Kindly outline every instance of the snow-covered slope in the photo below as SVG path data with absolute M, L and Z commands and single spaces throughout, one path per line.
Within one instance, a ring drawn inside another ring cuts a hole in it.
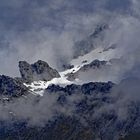
M 68 85 L 73 83 L 76 84 L 78 83 L 79 85 L 78 79 L 74 80 L 75 81 L 71 81 L 67 80 L 67 74 L 71 73 L 75 73 L 76 72 L 82 67 L 85 65 L 90 64 L 93 60 L 97 59 L 101 61 L 103 60 L 108 61 L 111 59 L 113 59 L 115 55 L 115 58 L 119 58 L 120 56 L 120 54 L 119 53 L 115 53 L 117 52 L 117 48 L 111 48 L 106 51 L 105 50 L 103 47 L 99 47 L 95 49 L 89 53 L 83 56 L 78 57 L 77 59 L 74 59 L 69 63 L 74 66 L 73 68 L 66 70 L 62 72 L 59 72 L 60 76 L 59 78 L 55 78 L 47 82 L 45 81 L 35 81 L 30 84 L 23 84 L 28 87 L 29 87 L 31 92 L 36 95 L 36 94 L 39 95 L 43 96 L 43 93 L 46 88 L 50 85 L 52 84 L 64 86 Z M 117 54 L 119 55 L 116 55 Z
M 114 56 L 117 58 L 121 57 L 120 56 L 118 53 L 118 56 L 115 56 L 116 54 L 117 48 L 115 49 L 110 49 L 107 51 L 103 51 L 106 50 L 102 47 L 99 47 L 95 49 L 89 53 L 83 56 L 78 57 L 77 59 L 73 59 L 71 62 L 71 64 L 75 66 L 76 65 L 83 66 L 83 65 L 91 63 L 93 60 L 97 59 L 102 61 L 103 60 L 108 61 L 113 58 L 114 58 Z M 88 61 L 84 63 L 83 63 L 84 61 Z

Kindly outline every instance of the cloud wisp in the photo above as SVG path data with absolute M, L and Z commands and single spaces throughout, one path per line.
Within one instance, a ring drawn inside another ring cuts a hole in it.
M 13 0 L 10 2 L 4 1 L 0 1 L 1 11 L 1 22 L 0 27 L 1 31 L 0 36 L 0 64 L 4 66 L 0 70 L 0 74 L 6 74 L 11 76 L 15 76 L 19 75 L 17 65 L 18 61 L 25 60 L 29 62 L 33 62 L 39 59 L 43 59 L 49 63 L 54 67 L 59 68 L 58 66 L 65 57 L 66 62 L 69 61 L 73 53 L 73 47 L 75 42 L 85 37 L 92 32 L 97 25 L 103 23 L 101 22 L 115 25 L 106 37 L 106 42 L 109 43 L 115 41 L 121 47 L 123 52 L 133 48 L 130 46 L 134 46 L 138 45 L 138 37 L 139 33 L 138 28 L 139 28 L 137 23 L 139 19 L 135 16 L 138 10 L 138 1 L 127 0 L 119 1 L 104 0 L 96 1 L 92 1 L 88 0 L 87 2 L 77 0 L 67 1 L 60 0 L 56 1 L 46 0 L 48 1 L 43 0 L 39 1 L 37 0 L 33 1 Z M 138 34 L 134 39 L 134 34 Z M 130 24 L 128 26 L 125 24 Z M 131 34 L 132 30 L 133 34 Z
M 72 56 L 74 43 L 78 40 L 80 40 L 92 33 L 97 25 L 103 23 L 109 24 L 109 29 L 105 34 L 104 41 L 100 43 L 106 48 L 112 44 L 116 44 L 118 51 L 122 56 L 118 59 L 111 59 L 112 66 L 106 67 L 89 75 L 90 79 L 96 72 L 97 77 L 101 81 L 113 81 L 118 82 L 117 88 L 111 92 L 115 99 L 122 93 L 123 98 L 119 100 L 112 105 L 113 108 L 118 106 L 122 109 L 123 104 L 126 100 L 139 101 L 139 93 L 140 63 L 140 23 L 139 25 L 140 17 L 139 13 L 140 3 L 138 0 L 119 0 L 115 1 L 109 0 L 97 0 L 93 1 L 89 0 L 86 1 L 82 0 L 73 0 L 69 1 L 60 0 L 54 1 L 56 0 L 31 0 L 30 2 L 26 0 L 11 0 L 10 2 L 7 0 L 4 1 L 0 0 L 0 41 L 0 74 L 4 74 L 12 76 L 18 76 L 18 69 L 17 67 L 18 61 L 25 60 L 31 63 L 39 59 L 46 60 L 52 67 L 59 68 L 59 64 L 63 61 L 69 62 Z M 10 109 L 12 113 L 14 111 L 19 118 L 28 119 L 34 122 L 46 119 L 46 116 L 51 119 L 54 110 L 57 110 L 56 100 L 57 96 L 46 95 L 38 104 L 35 108 L 34 105 L 34 100 L 30 101 L 26 104 L 24 99 L 8 105 L 10 106 L 1 106 L 0 111 L 3 112 L 5 107 L 8 114 Z M 121 114 L 122 110 L 118 110 L 120 117 L 125 114 Z M 7 118 L 7 114 L 2 113 L 3 115 L 3 119 Z M 133 80 L 134 76 L 138 78 L 138 80 Z M 127 87 L 132 87 L 126 91 Z M 107 109 L 112 108 L 107 105 Z M 68 113 L 72 111 L 69 109 Z M 48 106 L 45 109 L 44 106 Z M 50 101 L 46 100 L 49 98 Z

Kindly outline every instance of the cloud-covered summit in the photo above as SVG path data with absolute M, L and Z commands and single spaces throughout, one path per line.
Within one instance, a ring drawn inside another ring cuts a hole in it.
M 105 47 L 113 43 L 117 43 L 121 53 L 124 53 L 124 59 L 127 61 L 128 54 L 133 57 L 129 62 L 134 61 L 136 55 L 137 57 L 136 61 L 138 61 L 139 39 L 138 37 L 140 33 L 139 28 L 139 10 L 140 2 L 137 0 L 119 0 L 115 1 L 109 0 L 93 0 L 95 1 L 87 0 L 70 0 L 72 1 L 64 0 L 33 0 L 29 1 L 25 0 L 11 0 L 10 2 L 7 0 L 0 0 L 0 42 L 0 65 L 3 65 L 0 69 L 0 73 L 12 76 L 16 76 L 19 75 L 17 65 L 19 61 L 25 60 L 32 63 L 40 59 L 47 61 L 50 65 L 56 68 L 60 68 L 61 62 L 64 61 L 68 62 L 71 58 L 73 53 L 73 47 L 75 42 L 84 38 L 89 35 L 95 30 L 96 26 L 100 24 L 105 23 L 109 24 L 111 29 L 105 36 L 105 41 L 101 43 Z

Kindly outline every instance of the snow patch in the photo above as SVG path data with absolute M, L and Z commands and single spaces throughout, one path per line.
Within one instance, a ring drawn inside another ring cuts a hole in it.
M 52 84 L 59 85 L 65 87 L 67 85 L 73 84 L 73 83 L 77 84 L 75 83 L 80 83 L 79 79 L 74 80 L 76 81 L 72 81 L 72 82 L 67 80 L 67 76 L 66 75 L 70 73 L 74 73 L 78 71 L 79 69 L 85 65 L 90 64 L 93 60 L 97 59 L 101 61 L 103 60 L 108 61 L 113 58 L 114 58 L 115 55 L 115 58 L 120 58 L 119 52 L 118 54 L 117 52 L 118 56 L 116 56 L 116 49 L 109 49 L 108 51 L 104 51 L 104 48 L 100 47 L 99 47 L 95 49 L 89 53 L 83 56 L 78 57 L 77 59 L 74 59 L 69 63 L 74 66 L 72 69 L 69 69 L 62 72 L 59 72 L 60 76 L 60 78 L 55 78 L 50 81 L 34 81 L 33 83 L 29 84 L 24 83 L 25 86 L 28 87 L 29 87 L 31 93 L 35 95 L 38 95 L 43 96 L 44 92 L 44 91 L 48 86 Z

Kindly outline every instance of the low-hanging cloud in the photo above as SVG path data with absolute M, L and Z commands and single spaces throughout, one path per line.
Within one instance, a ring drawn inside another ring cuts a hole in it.
M 81 1 L 78 0 L 74 1 L 66 1 L 60 0 L 56 1 L 44 0 L 39 1 L 37 0 L 33 1 L 13 0 L 11 2 L 1 1 L 1 20 L 0 27 L 1 31 L 0 36 L 0 64 L 4 66 L 0 68 L 0 74 L 6 74 L 11 76 L 15 76 L 19 75 L 17 66 L 18 61 L 25 60 L 31 63 L 39 59 L 42 59 L 48 62 L 52 67 L 59 68 L 60 63 L 65 60 L 66 62 L 70 60 L 73 53 L 73 47 L 76 40 L 80 40 L 89 34 L 93 32 L 96 25 L 107 22 L 115 26 L 108 34 L 106 38 L 106 45 L 113 41 L 118 43 L 118 46 L 121 46 L 123 52 L 130 49 L 133 44 L 133 46 L 138 45 L 138 36 L 130 40 L 133 35 L 129 37 L 128 36 L 131 31 L 135 34 L 139 35 L 138 27 L 137 23 L 139 19 L 137 15 L 138 7 L 138 1 L 131 0 L 127 1 L 126 0 L 120 1 L 103 0 L 97 1 Z M 124 21 L 126 24 L 122 25 Z M 129 24 L 127 28 L 127 22 Z
M 74 95 L 68 96 L 70 95 L 66 96 L 64 92 L 60 93 L 59 92 L 55 93 L 51 93 L 45 92 L 43 97 L 35 96 L 31 94 L 27 95 L 25 99 L 25 97 L 19 97 L 18 99 L 14 99 L 11 101 L 7 103 L 1 103 L 0 106 L 0 111 L 2 115 L 0 116 L 0 120 L 3 121 L 18 121 L 20 122 L 25 121 L 27 122 L 29 126 L 45 126 L 48 122 L 48 121 L 53 119 L 55 117 L 60 115 L 71 116 L 74 114 L 75 108 L 75 103 L 81 100 L 84 96 L 78 93 Z M 66 98 L 66 102 L 64 102 L 64 105 L 60 103 L 59 103 L 58 99 L 59 100 L 61 96 L 63 96 Z
M 139 25 L 140 17 L 140 4 L 139 0 L 93 0 L 95 1 L 87 0 L 88 1 L 80 0 L 35 0 L 28 1 L 26 0 L 18 0 L 4 1 L 0 0 L 0 21 L 1 19 L 0 28 L 0 74 L 4 74 L 12 76 L 18 76 L 18 61 L 25 60 L 31 63 L 39 59 L 46 60 L 52 67 L 59 68 L 59 64 L 63 61 L 69 62 L 73 53 L 73 46 L 76 41 L 84 38 L 93 32 L 95 28 L 98 24 L 105 23 L 109 24 L 109 29 L 105 34 L 104 40 L 100 44 L 107 49 L 110 45 L 115 44 L 118 50 L 114 56 L 120 54 L 121 58 L 110 60 L 110 64 L 98 70 L 90 71 L 82 77 L 85 82 L 94 81 L 112 81 L 116 83 L 111 92 L 108 96 L 113 100 L 113 102 L 105 104 L 96 110 L 90 117 L 96 118 L 102 116 L 102 113 L 109 113 L 114 110 L 118 120 L 126 120 L 129 115 L 129 105 L 133 104 L 134 105 L 140 102 L 140 97 L 139 93 L 140 89 L 140 38 L 139 40 L 140 32 L 140 23 Z M 29 125 L 44 126 L 46 122 L 57 114 L 61 113 L 67 115 L 74 115 L 75 108 L 74 103 L 84 98 L 82 94 L 72 95 L 67 97 L 67 104 L 63 105 L 58 104 L 58 94 L 44 94 L 42 98 L 31 97 L 28 95 L 26 99 L 20 98 L 6 104 L 0 104 L 0 120 L 9 120 L 15 118 L 19 120 L 27 120 Z

